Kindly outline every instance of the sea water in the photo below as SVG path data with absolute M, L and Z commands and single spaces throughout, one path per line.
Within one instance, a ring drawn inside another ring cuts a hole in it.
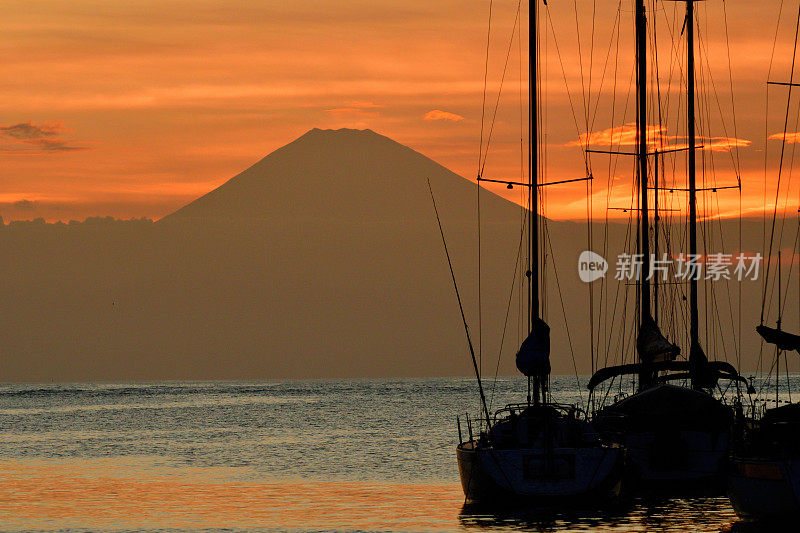
M 0 531 L 218 531 L 466 531 L 726 531 L 751 527 L 736 518 L 726 498 L 671 499 L 634 502 L 623 510 L 577 516 L 475 513 L 465 508 L 454 453 L 458 438 L 456 415 L 479 411 L 475 380 L 464 378 L 284 381 L 259 383 L 189 382 L 94 384 L 11 384 L 0 386 Z M 525 382 L 519 378 L 487 379 L 487 398 L 495 408 L 525 398 Z M 553 377 L 553 395 L 562 401 L 586 404 L 585 378 Z M 462 431 L 467 431 L 462 414 Z

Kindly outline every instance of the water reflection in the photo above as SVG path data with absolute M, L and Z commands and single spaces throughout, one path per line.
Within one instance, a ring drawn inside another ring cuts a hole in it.
M 727 499 L 706 497 L 686 499 L 637 499 L 603 510 L 577 510 L 567 511 L 535 510 L 516 508 L 497 510 L 464 506 L 459 518 L 462 526 L 466 528 L 496 531 L 576 532 L 583 531 L 624 532 L 680 532 L 691 531 L 704 532 L 735 531 L 739 533 L 751 533 L 751 530 L 733 530 L 733 526 L 738 520 Z
M 727 533 L 794 533 L 798 531 L 798 525 L 796 519 L 792 521 L 788 520 L 776 521 L 749 521 L 741 520 L 731 524 L 730 528 L 724 531 Z

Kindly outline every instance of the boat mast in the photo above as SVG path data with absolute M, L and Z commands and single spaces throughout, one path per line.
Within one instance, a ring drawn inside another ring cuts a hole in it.
M 642 254 L 642 268 L 640 278 L 640 325 L 652 322 L 650 298 L 650 269 L 649 225 L 647 173 L 648 169 L 647 112 L 647 26 L 644 0 L 636 0 L 635 19 L 637 90 L 637 134 L 638 148 L 637 152 L 638 174 L 640 190 L 640 250 Z M 639 374 L 639 389 L 643 390 L 651 385 L 652 378 L 652 372 L 643 364 Z
M 529 280 L 529 330 L 532 331 L 535 322 L 539 317 L 539 284 L 538 229 L 538 119 L 539 89 L 537 81 L 537 62 L 538 46 L 537 42 L 538 0 L 532 0 L 530 5 L 529 82 L 529 197 L 528 237 L 529 255 L 529 269 L 527 273 Z
M 686 0 L 687 69 L 687 113 L 688 147 L 689 243 L 689 258 L 697 258 L 697 251 L 696 162 L 695 101 L 695 69 L 694 46 L 694 0 Z M 690 359 L 699 356 L 702 351 L 699 340 L 698 285 L 698 274 L 693 272 L 690 278 Z M 693 389 L 702 388 L 693 364 L 691 371 Z
M 528 220 L 528 249 L 529 267 L 526 273 L 528 278 L 528 303 L 529 333 L 534 331 L 535 324 L 539 317 L 539 254 L 538 231 L 538 135 L 538 107 L 539 103 L 538 68 L 537 62 L 538 54 L 538 0 L 531 0 L 529 10 L 529 172 L 528 203 L 529 207 Z M 540 388 L 538 382 L 534 388 L 534 403 L 538 404 Z M 531 404 L 531 376 L 528 376 L 528 403 Z M 541 389 L 541 394 L 544 399 L 546 393 Z

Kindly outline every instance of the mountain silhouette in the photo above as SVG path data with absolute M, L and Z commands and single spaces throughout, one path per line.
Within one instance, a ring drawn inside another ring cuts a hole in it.
M 315 129 L 267 156 L 221 186 L 154 224 L 104 223 L 71 225 L 7 225 L 0 238 L 7 253 L 0 255 L 0 267 L 10 282 L 0 286 L 0 298 L 15 305 L 0 309 L 7 380 L 240 379 L 331 377 L 469 375 L 471 369 L 466 340 L 429 192 L 428 179 L 434 191 L 470 324 L 477 324 L 477 261 L 477 186 L 417 152 L 372 131 Z M 486 191 L 480 196 L 485 223 L 482 230 L 484 261 L 484 342 L 497 349 L 517 254 L 522 209 Z M 511 371 L 511 356 L 503 370 Z
M 313 129 L 287 145 L 276 150 L 216 189 L 162 219 L 163 224 L 178 220 L 257 219 L 283 222 L 294 221 L 331 220 L 402 224 L 423 220 L 429 223 L 432 210 L 426 180 L 430 179 L 434 189 L 456 209 L 451 213 L 461 220 L 475 220 L 476 186 L 421 154 L 371 130 L 340 129 L 336 130 Z M 497 217 L 493 222 L 519 220 L 519 207 L 488 192 L 484 197 L 484 207 Z
M 92 219 L 80 224 L 14 223 L 0 227 L 0 302 L 0 347 L 5 381 L 85 381 L 315 378 L 472 375 L 466 339 L 428 188 L 433 188 L 473 340 L 486 374 L 517 375 L 513 356 L 525 334 L 525 286 L 519 284 L 522 208 L 487 191 L 480 193 L 481 229 L 478 241 L 477 186 L 417 152 L 370 130 L 313 130 L 272 153 L 221 186 L 157 222 Z M 589 372 L 588 291 L 577 275 L 577 258 L 586 245 L 586 222 L 548 221 L 543 230 L 546 297 L 541 308 L 551 328 L 553 373 Z M 622 249 L 635 250 L 634 236 L 625 224 L 594 224 L 595 244 L 611 264 L 605 287 L 610 300 L 601 306 L 596 299 L 593 313 L 603 315 L 603 326 L 596 330 L 596 363 L 631 362 L 629 339 L 636 315 L 632 283 L 613 281 L 616 256 Z M 659 315 L 663 330 L 677 343 L 686 347 L 687 325 L 681 284 L 663 287 L 661 302 L 675 302 L 672 309 Z M 759 338 L 748 326 L 758 322 L 758 306 L 743 305 L 740 351 L 746 369 L 755 367 Z M 710 330 L 705 346 L 710 358 L 736 361 L 731 325 Z M 737 283 L 715 286 L 712 314 L 730 321 L 736 314 L 718 311 L 719 304 L 737 301 Z M 744 221 L 743 250 L 760 250 L 761 222 Z M 738 220 L 715 223 L 727 243 L 736 242 Z M 743 284 L 742 302 L 760 302 L 760 282 Z M 722 239 L 708 242 L 710 252 L 721 251 Z M 478 296 L 478 246 L 482 256 Z M 793 232 L 786 232 L 786 246 L 793 246 Z M 607 231 L 609 246 L 604 248 L 599 238 Z M 784 323 L 794 323 L 791 305 Z M 682 226 L 671 230 L 676 236 L 686 231 Z

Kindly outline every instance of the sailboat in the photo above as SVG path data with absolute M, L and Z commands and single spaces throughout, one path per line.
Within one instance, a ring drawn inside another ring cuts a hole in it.
M 796 518 L 800 510 L 800 403 L 792 403 L 767 410 L 747 433 L 743 445 L 733 452 L 728 480 L 728 493 L 731 503 L 738 515 L 748 518 L 774 519 L 783 518 Z M 770 328 L 770 332 L 760 332 L 767 342 L 771 342 L 768 338 L 779 341 L 776 345 L 779 350 L 790 348 L 800 351 L 800 336 Z M 781 334 L 780 340 L 775 338 L 776 332 Z
M 741 517 L 765 519 L 795 519 L 800 511 L 800 403 L 788 403 L 782 406 L 779 394 L 779 372 L 781 359 L 793 356 L 792 352 L 800 353 L 800 335 L 783 330 L 783 322 L 781 254 L 780 249 L 777 253 L 777 271 L 776 275 L 777 297 L 777 315 L 776 327 L 766 326 L 765 319 L 768 287 L 770 279 L 769 269 L 764 279 L 762 299 L 761 322 L 755 329 L 765 343 L 775 347 L 775 407 L 766 410 L 753 420 L 745 420 L 743 424 L 743 438 L 733 450 L 728 485 L 728 495 L 735 510 Z M 776 202 L 773 214 L 768 258 L 772 257 L 778 219 Z M 800 86 L 792 79 L 787 83 L 767 83 L 788 87 L 787 103 L 787 125 L 793 87 Z M 780 194 L 780 175 L 784 162 L 784 153 L 782 148 L 776 188 L 776 196 Z M 798 238 L 800 238 L 800 207 L 798 209 Z M 787 136 L 785 124 L 783 139 Z M 795 41 L 795 57 L 797 53 L 797 45 Z
M 540 315 L 539 296 L 538 188 L 547 184 L 539 183 L 537 161 L 539 145 L 538 123 L 539 89 L 536 75 L 538 0 L 530 3 L 530 55 L 529 84 L 530 110 L 529 121 L 530 143 L 529 181 L 527 185 L 530 212 L 527 217 L 528 257 L 528 334 L 516 355 L 516 367 L 528 379 L 528 394 L 525 402 L 507 405 L 491 415 L 487 407 L 480 376 L 473 352 L 473 361 L 483 409 L 482 431 L 475 437 L 470 426 L 466 440 L 460 436 L 456 451 L 462 487 L 468 503 L 477 504 L 502 501 L 520 501 L 533 506 L 594 501 L 619 494 L 623 468 L 624 452 L 619 446 L 605 444 L 578 407 L 552 402 L 550 392 L 550 327 Z
M 778 371 L 781 355 L 788 357 L 793 351 L 800 355 L 800 335 L 783 331 L 781 323 L 780 283 L 778 283 L 778 303 L 779 317 L 775 328 L 761 324 L 755 328 L 765 343 L 775 346 L 776 390 L 776 407 L 765 410 L 757 420 L 745 420 L 742 425 L 744 432 L 742 441 L 735 446 L 731 458 L 730 472 L 728 478 L 728 495 L 736 513 L 745 518 L 776 519 L 796 518 L 800 510 L 800 403 L 780 404 L 778 393 Z M 779 251 L 777 280 L 780 280 L 780 255 Z
M 591 378 L 588 386 L 591 394 L 602 382 L 631 374 L 637 377 L 637 392 L 597 410 L 593 417 L 595 427 L 610 439 L 627 449 L 626 479 L 637 485 L 658 491 L 667 491 L 706 488 L 722 492 L 731 431 L 734 419 L 733 409 L 712 395 L 720 378 L 746 383 L 733 366 L 723 361 L 709 361 L 700 344 L 697 276 L 690 276 L 690 347 L 688 360 L 679 360 L 681 349 L 663 335 L 652 312 L 651 296 L 650 213 L 648 203 L 648 158 L 652 153 L 647 139 L 648 123 L 647 21 L 644 0 L 635 0 L 637 120 L 637 168 L 639 192 L 639 249 L 642 255 L 642 266 L 638 292 L 639 320 L 636 344 L 638 363 L 600 368 Z M 687 41 L 687 64 L 688 190 L 688 233 L 690 258 L 697 255 L 696 163 L 694 33 L 694 0 L 686 0 L 685 34 Z M 690 387 L 670 384 L 680 380 L 692 382 Z

